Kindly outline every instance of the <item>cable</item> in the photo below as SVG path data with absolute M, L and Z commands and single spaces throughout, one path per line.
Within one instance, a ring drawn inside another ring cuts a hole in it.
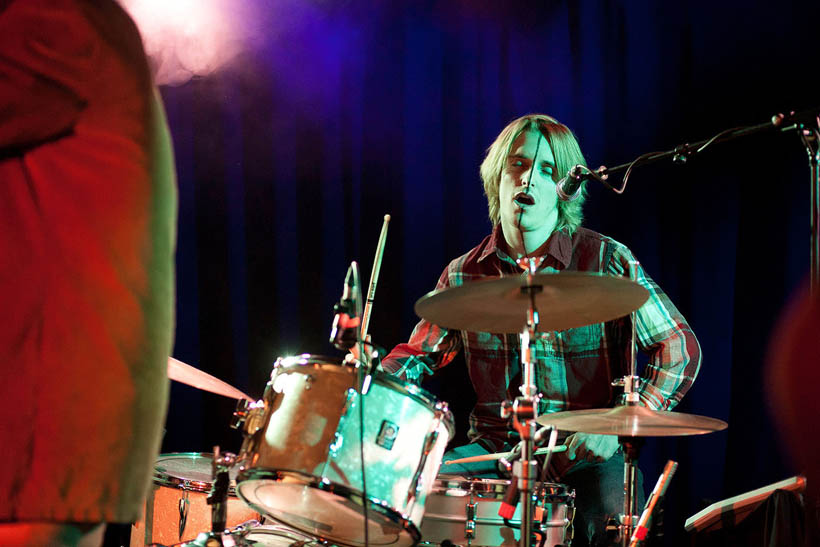
M 536 125 L 536 131 L 538 136 L 536 144 L 536 148 L 530 168 L 529 179 L 528 177 L 527 186 L 524 192 L 525 194 L 529 195 L 532 184 L 531 185 L 540 146 L 540 143 L 543 137 L 539 127 Z M 529 255 L 525 244 L 523 231 L 521 227 L 521 222 L 524 211 L 522 208 L 518 216 L 517 228 L 521 238 L 521 243 L 524 250 L 524 257 L 529 260 Z
M 369 546 L 369 533 L 368 500 L 366 482 L 366 478 L 364 446 L 364 440 L 365 436 L 364 431 L 364 409 L 365 403 L 364 384 L 369 371 L 364 365 L 365 353 L 365 347 L 361 335 L 361 330 L 357 329 L 357 340 L 359 347 L 359 361 L 357 378 L 358 382 L 359 402 L 359 426 L 360 430 L 359 443 L 360 461 L 362 488 L 362 508 L 364 532 L 364 547 Z M 354 284 L 357 291 L 355 297 L 357 317 L 361 317 L 362 310 L 360 278 L 358 264 L 354 261 L 352 264 Z

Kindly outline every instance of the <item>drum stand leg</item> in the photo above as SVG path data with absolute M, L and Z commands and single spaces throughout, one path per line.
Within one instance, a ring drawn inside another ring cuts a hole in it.
M 624 501 L 623 518 L 622 522 L 618 527 L 622 547 L 627 547 L 632 536 L 635 524 L 633 521 L 636 513 L 637 499 L 637 464 L 639 453 L 644 441 L 639 437 L 619 437 L 619 441 L 624 455 Z
M 522 445 L 521 460 L 514 464 L 513 480 L 518 480 L 522 503 L 520 539 L 519 543 L 520 547 L 531 547 L 532 531 L 534 518 L 533 497 L 537 463 L 534 458 L 534 448 L 538 397 L 534 379 L 534 366 L 531 342 L 536 335 L 538 324 L 538 314 L 535 304 L 535 295 L 542 290 L 541 286 L 531 284 L 537 268 L 544 257 L 521 259 L 518 264 L 527 271 L 527 285 L 520 290 L 530 298 L 530 304 L 527 314 L 527 323 L 521 333 L 522 377 L 521 395 L 511 404 L 507 401 L 502 409 L 502 416 L 513 416 L 513 425 L 521 437 Z

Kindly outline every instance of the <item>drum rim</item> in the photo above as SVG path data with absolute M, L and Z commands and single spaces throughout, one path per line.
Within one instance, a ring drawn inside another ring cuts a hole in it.
M 511 480 L 504 479 L 475 478 L 463 477 L 441 478 L 440 475 L 434 482 L 429 494 L 435 494 L 455 497 L 468 496 L 472 493 L 478 497 L 489 498 L 499 494 L 502 498 Z M 564 483 L 548 482 L 536 482 L 535 491 L 539 491 L 542 484 L 551 485 L 558 488 L 558 492 L 553 494 L 548 492 L 545 496 L 563 496 L 572 497 L 573 489 Z
M 292 527 L 277 522 L 273 524 L 262 524 L 252 527 L 242 536 L 246 538 L 254 534 L 271 535 L 278 535 L 274 533 L 284 532 L 291 535 L 289 538 L 306 545 L 313 543 L 319 543 L 318 539 Z
M 296 529 L 299 533 L 307 534 L 323 542 L 356 547 L 359 543 L 351 543 L 344 538 L 340 540 L 308 532 L 291 523 L 281 520 L 265 508 L 249 500 L 243 495 L 241 487 L 243 482 L 250 481 L 267 481 L 280 482 L 286 478 L 295 479 L 304 486 L 313 488 L 349 499 L 356 496 L 361 504 L 362 493 L 358 490 L 328 481 L 316 476 L 297 471 L 249 468 L 241 470 L 237 478 L 236 494 L 246 504 L 261 514 L 268 516 L 278 523 Z M 415 546 L 421 539 L 421 533 L 414 523 L 408 517 L 389 507 L 385 501 L 368 495 L 368 513 L 373 512 L 385 517 L 392 522 L 402 527 L 410 536 Z
M 441 411 L 443 420 L 450 431 L 450 437 L 454 436 L 454 417 L 444 401 L 440 400 L 430 392 L 414 384 L 404 381 L 385 371 L 374 371 L 371 373 L 376 383 L 387 384 L 387 385 L 427 406 L 432 412 Z M 326 355 L 304 353 L 302 354 L 279 357 L 274 365 L 274 370 L 317 364 L 329 365 L 348 368 L 351 372 L 356 370 L 353 366 L 345 365 L 339 360 Z
M 200 481 L 191 479 L 187 479 L 173 475 L 168 472 L 159 470 L 157 467 L 163 459 L 178 458 L 201 458 L 213 461 L 213 453 L 201 452 L 171 452 L 159 454 L 155 460 L 152 480 L 155 485 L 189 491 L 206 493 L 210 491 L 213 481 Z M 235 497 L 235 481 L 231 479 L 228 494 Z

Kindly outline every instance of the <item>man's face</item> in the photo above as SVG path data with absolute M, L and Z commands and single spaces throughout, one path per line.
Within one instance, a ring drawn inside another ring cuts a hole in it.
M 513 143 L 501 174 L 499 193 L 501 223 L 505 233 L 512 233 L 508 230 L 519 230 L 519 219 L 521 232 L 537 232 L 531 235 L 543 236 L 543 240 L 547 239 L 556 225 L 558 216 L 556 183 L 559 179 L 556 169 L 554 155 L 546 139 L 533 129 L 520 134 Z

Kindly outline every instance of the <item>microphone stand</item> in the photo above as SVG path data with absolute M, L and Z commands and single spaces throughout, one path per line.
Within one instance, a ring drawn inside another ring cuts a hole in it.
M 810 174 L 810 289 L 812 294 L 816 294 L 820 286 L 820 108 L 813 108 L 802 112 L 774 115 L 769 122 L 724 130 L 709 139 L 678 145 L 673 150 L 643 154 L 631 162 L 611 167 L 602 166 L 595 170 L 591 170 L 583 166 L 575 166 L 567 175 L 566 180 L 572 179 L 579 184 L 588 180 L 597 180 L 613 191 L 619 194 L 624 192 L 629 175 L 634 167 L 644 165 L 671 158 L 673 162 L 683 164 L 691 157 L 698 154 L 711 145 L 770 131 L 797 131 L 808 154 Z M 615 188 L 607 182 L 608 176 L 621 171 L 626 171 L 620 188 Z

